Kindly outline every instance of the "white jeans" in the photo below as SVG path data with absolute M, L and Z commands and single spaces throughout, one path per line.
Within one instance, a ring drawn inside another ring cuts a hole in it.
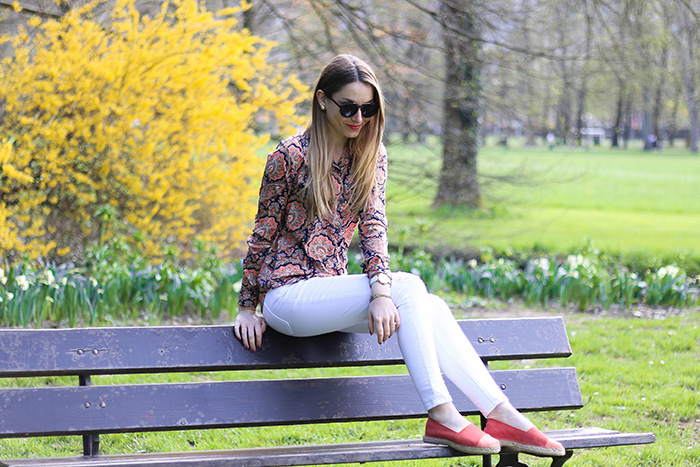
M 393 273 L 392 299 L 400 315 L 400 325 L 396 333 L 399 346 L 410 375 L 426 410 L 452 400 L 442 377 L 441 371 L 486 415 L 507 398 L 494 381 L 469 341 L 460 328 L 446 303 L 438 297 L 428 293 L 422 280 L 414 274 Z M 368 333 L 368 309 L 371 292 L 367 275 L 344 275 L 334 277 L 314 278 L 271 290 L 266 294 L 263 305 L 263 316 L 270 327 L 284 334 L 299 337 L 313 336 L 336 331 Z

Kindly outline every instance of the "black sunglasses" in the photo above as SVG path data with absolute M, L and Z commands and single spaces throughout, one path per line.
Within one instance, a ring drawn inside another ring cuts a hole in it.
M 371 103 L 359 105 L 353 102 L 349 103 L 339 104 L 332 98 L 328 95 L 326 95 L 339 109 L 339 111 L 342 117 L 347 118 L 354 116 L 357 112 L 359 108 L 363 118 L 368 118 L 372 117 L 378 113 L 379 109 L 379 104 L 375 103 Z

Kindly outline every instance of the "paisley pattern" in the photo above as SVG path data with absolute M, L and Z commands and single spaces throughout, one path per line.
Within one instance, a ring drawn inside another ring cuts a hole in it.
M 244 272 L 238 306 L 255 307 L 268 290 L 313 277 L 347 274 L 347 253 L 354 231 L 358 229 L 360 247 L 364 256 L 363 269 L 369 275 L 389 271 L 389 263 L 385 206 L 385 188 L 387 172 L 387 157 L 384 145 L 380 147 L 377 160 L 377 188 L 373 191 L 369 206 L 357 216 L 351 216 L 349 202 L 353 185 L 351 177 L 352 152 L 347 148 L 339 162 L 333 164 L 333 180 L 336 191 L 337 206 L 333 215 L 323 219 L 317 217 L 310 219 L 304 205 L 304 188 L 309 177 L 308 156 L 309 135 L 306 131 L 282 141 L 268 157 L 260 189 L 258 210 L 253 231 L 248 240 L 248 252 L 243 261 Z

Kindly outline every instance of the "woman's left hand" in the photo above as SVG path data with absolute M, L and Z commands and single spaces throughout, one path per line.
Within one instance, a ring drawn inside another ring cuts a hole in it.
M 378 343 L 381 345 L 393 335 L 400 325 L 400 320 L 399 313 L 392 300 L 388 297 L 381 297 L 377 298 L 370 303 L 368 317 L 369 330 L 371 335 L 376 331 Z

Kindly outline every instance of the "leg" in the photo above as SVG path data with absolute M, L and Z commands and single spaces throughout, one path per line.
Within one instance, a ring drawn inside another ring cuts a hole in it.
M 564 450 L 561 444 L 546 437 L 524 416 L 513 407 L 493 379 L 473 347 L 460 328 L 446 303 L 438 297 L 429 294 L 415 282 L 423 283 L 418 279 L 409 279 L 402 276 L 396 280 L 397 292 L 395 302 L 401 313 L 402 327 L 405 313 L 411 312 L 427 318 L 428 324 L 423 324 L 419 329 L 425 333 L 431 332 L 433 336 L 433 343 L 439 367 L 445 374 L 477 407 L 491 421 L 484 431 L 500 441 L 504 445 L 528 452 L 541 455 L 564 455 Z M 430 417 L 444 424 L 455 423 L 456 409 L 450 404 L 429 410 Z M 407 354 L 417 347 L 414 343 L 401 348 L 408 366 Z M 438 418 L 446 414 L 452 414 L 444 421 Z M 403 339 L 399 331 L 399 343 Z M 401 287 L 405 282 L 409 287 Z
M 468 397 L 472 400 L 483 415 L 500 421 L 526 431 L 534 426 L 531 422 L 513 407 L 497 385 L 471 344 L 462 331 L 446 303 L 437 296 L 430 295 L 430 308 L 434 316 L 435 340 L 440 366 L 447 377 Z
M 262 309 L 266 322 L 274 329 L 284 334 L 297 337 L 306 337 L 349 329 L 357 330 L 359 332 L 368 332 L 367 319 L 368 306 L 371 293 L 367 277 L 363 275 L 345 275 L 336 277 L 313 278 L 269 291 L 264 300 Z
M 300 337 L 316 335 L 337 331 L 368 332 L 368 309 L 371 292 L 367 277 L 363 275 L 346 275 L 326 278 L 314 278 L 270 291 L 266 296 L 263 305 L 263 314 L 268 324 L 276 330 L 285 334 Z M 421 281 L 416 278 L 417 284 L 424 292 L 415 304 L 406 296 L 402 305 L 395 301 L 401 317 L 401 322 L 397 334 L 407 367 L 426 409 L 430 409 L 443 404 L 451 404 L 451 398 L 444 383 L 437 360 L 432 334 L 429 330 L 431 323 L 425 313 L 415 312 L 426 305 L 420 301 L 428 296 Z M 403 290 L 412 285 L 404 283 Z M 392 295 L 397 289 L 392 286 Z
M 496 454 L 500 449 L 500 444 L 461 416 L 452 403 L 440 370 L 430 316 L 427 312 L 429 296 L 422 281 L 415 276 L 407 274 L 397 274 L 401 279 L 397 288 L 392 287 L 392 296 L 401 318 L 401 323 L 397 331 L 398 342 L 411 377 L 424 404 L 430 415 L 427 425 L 425 441 L 441 444 L 447 444 L 461 451 L 477 454 Z M 329 278 L 315 278 L 268 292 L 263 304 L 263 315 L 271 327 L 285 334 L 302 337 L 337 331 L 367 332 L 370 289 L 367 276 L 341 276 Z M 477 356 L 480 365 L 483 371 L 483 366 Z
M 421 387 L 428 384 L 418 378 L 442 379 L 441 370 L 468 397 L 472 400 L 482 413 L 487 414 L 507 399 L 495 382 L 457 323 L 445 302 L 433 295 L 428 294 L 422 281 L 417 276 L 403 273 L 395 273 L 392 289 L 393 300 L 400 312 L 401 322 L 397 334 L 402 353 L 419 392 Z M 449 401 L 431 401 L 424 400 L 427 410 L 442 409 L 439 405 Z M 412 369 L 413 365 L 429 367 L 430 371 L 423 374 L 417 368 L 415 378 Z M 405 326 L 408 321 L 411 325 Z

